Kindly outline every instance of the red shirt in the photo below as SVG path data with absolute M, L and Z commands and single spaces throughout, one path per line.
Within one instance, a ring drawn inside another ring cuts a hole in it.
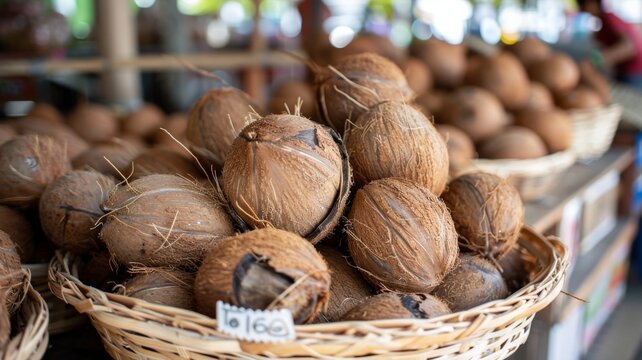
M 612 13 L 608 13 L 604 12 L 600 17 L 602 21 L 602 29 L 596 35 L 596 39 L 602 44 L 607 47 L 616 44 L 622 36 L 627 37 L 632 43 L 637 53 L 630 59 L 623 62 L 616 66 L 618 73 L 628 75 L 642 74 L 642 35 L 635 25 L 624 21 Z

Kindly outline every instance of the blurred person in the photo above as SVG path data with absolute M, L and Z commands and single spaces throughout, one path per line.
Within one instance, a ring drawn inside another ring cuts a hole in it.
M 595 33 L 595 38 L 598 42 L 601 49 L 592 56 L 592 60 L 599 67 L 603 67 L 614 70 L 614 74 L 618 80 L 628 84 L 642 91 L 642 34 L 638 26 L 623 20 L 604 6 L 603 0 L 577 0 L 578 4 L 581 10 L 589 13 L 602 21 L 602 27 L 599 31 Z

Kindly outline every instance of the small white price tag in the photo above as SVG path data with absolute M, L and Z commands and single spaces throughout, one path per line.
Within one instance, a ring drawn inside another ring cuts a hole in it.
M 264 343 L 277 343 L 295 339 L 296 337 L 292 315 L 290 311 L 285 309 L 275 310 L 258 310 L 248 309 L 237 307 L 218 300 L 216 314 L 218 331 L 235 337 L 245 341 Z

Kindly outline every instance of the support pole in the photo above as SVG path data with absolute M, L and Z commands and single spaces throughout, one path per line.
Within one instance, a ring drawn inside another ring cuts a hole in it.
M 244 82 L 244 89 L 258 104 L 265 104 L 264 98 L 266 83 L 266 78 L 265 69 L 260 66 L 251 66 L 245 71 Z M 263 37 L 260 31 L 260 0 L 254 0 L 255 7 L 254 22 L 254 26 L 250 41 L 250 51 L 253 55 L 257 56 L 265 52 L 267 47 L 266 41 Z

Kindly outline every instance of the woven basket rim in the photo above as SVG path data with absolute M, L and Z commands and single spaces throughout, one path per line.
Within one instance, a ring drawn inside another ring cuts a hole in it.
M 622 106 L 618 103 L 611 103 L 605 106 L 582 109 L 571 109 L 566 112 L 572 117 L 574 121 L 578 118 L 588 118 L 601 117 L 611 115 L 615 113 L 622 113 Z
M 570 149 L 533 159 L 499 159 L 495 160 L 487 159 L 474 159 L 469 171 L 475 170 L 488 171 L 499 174 L 511 176 L 536 177 L 558 173 L 568 168 L 573 165 L 576 159 L 576 154 Z
M 24 298 L 14 317 L 20 317 L 23 322 L 21 331 L 11 337 L 5 347 L 0 353 L 0 358 L 4 360 L 26 360 L 41 359 L 44 355 L 47 348 L 49 337 L 48 329 L 49 315 L 47 306 L 42 296 L 31 286 L 31 273 L 29 269 L 23 267 L 24 277 Z
M 532 316 L 552 302 L 561 291 L 568 266 L 568 258 L 565 247 L 558 239 L 546 239 L 529 227 L 524 227 L 519 244 L 536 257 L 541 269 L 532 282 L 505 299 L 490 302 L 468 310 L 425 320 L 398 319 L 394 320 L 339 322 L 296 326 L 297 341 L 284 344 L 251 344 L 243 343 L 216 330 L 216 320 L 196 312 L 160 305 L 152 304 L 145 301 L 102 291 L 83 284 L 74 274 L 78 267 L 72 255 L 59 253 L 52 259 L 49 269 L 49 282 L 52 293 L 74 306 L 79 312 L 87 313 L 101 333 L 110 331 L 114 328 L 135 333 L 139 336 L 158 338 L 164 344 L 170 343 L 203 354 L 211 355 L 232 354 L 242 357 L 249 353 L 267 353 L 285 357 L 302 355 L 315 357 L 338 356 L 337 352 L 325 353 L 330 345 L 345 344 L 352 352 L 343 349 L 340 356 L 356 356 L 418 350 L 412 341 L 419 341 L 424 348 L 426 344 L 441 345 L 461 341 L 466 341 L 503 328 L 514 322 L 532 320 Z M 381 347 L 373 351 L 360 349 L 354 344 L 361 344 L 364 340 L 376 342 Z M 112 345 L 107 350 L 114 350 Z

